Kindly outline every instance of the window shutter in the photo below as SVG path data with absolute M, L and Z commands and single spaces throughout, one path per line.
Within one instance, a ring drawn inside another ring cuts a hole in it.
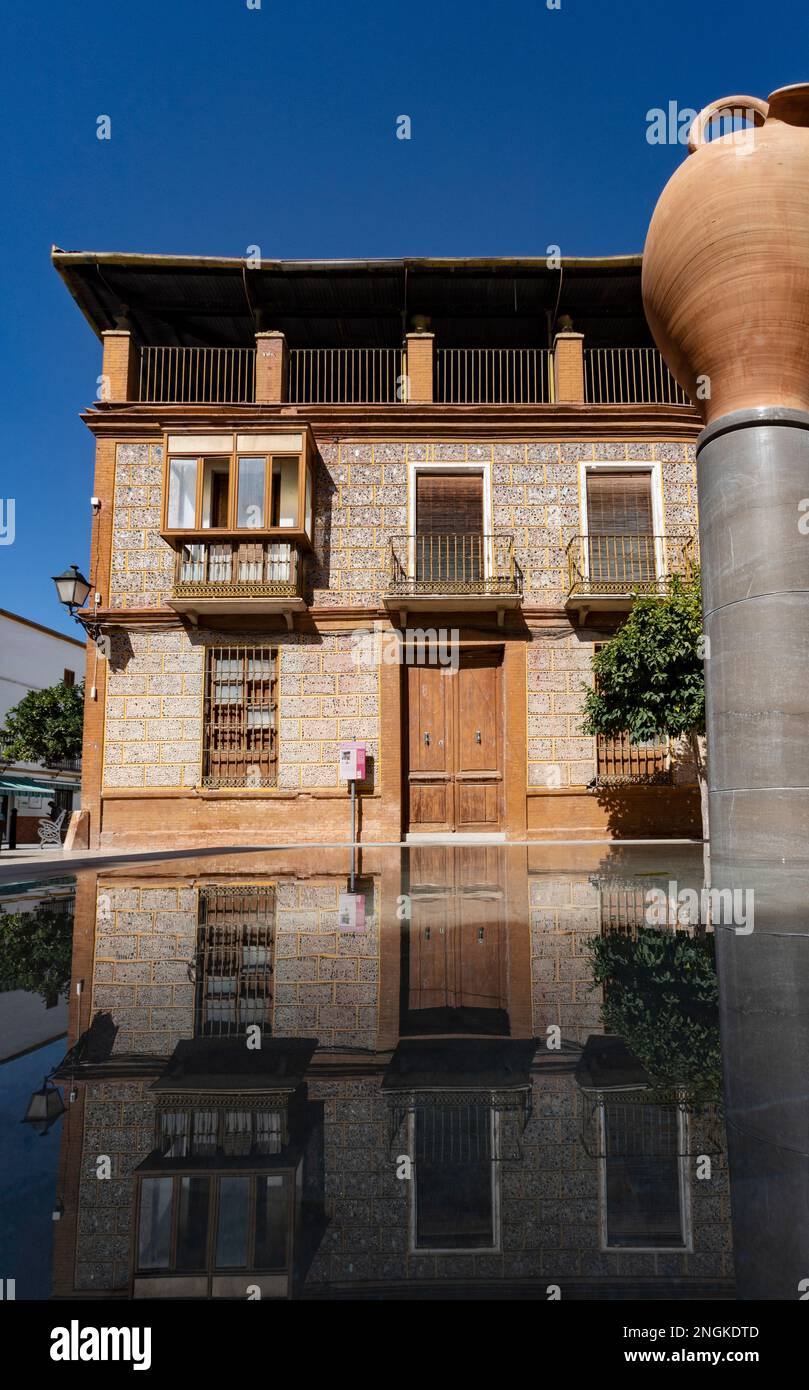
M 587 474 L 588 531 L 592 534 L 631 534 L 652 535 L 651 475 L 647 472 L 640 473 L 599 471 Z
M 449 535 L 470 534 L 481 535 L 483 528 L 483 474 L 446 474 L 418 472 L 416 479 L 416 529 L 418 534 L 438 534 Z

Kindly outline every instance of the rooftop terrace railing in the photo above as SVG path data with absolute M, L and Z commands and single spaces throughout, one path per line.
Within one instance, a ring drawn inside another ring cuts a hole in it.
M 179 347 L 142 347 L 141 351 L 139 389 L 139 400 L 143 402 L 166 403 L 212 403 L 227 404 L 253 402 L 254 398 L 255 366 L 255 348 Z
M 530 348 L 513 349 L 509 348 L 437 348 L 435 352 L 435 380 L 434 397 L 437 402 L 449 404 L 517 404 L 554 403 L 553 353 L 548 349 Z
M 668 369 L 658 349 L 649 347 L 639 348 L 591 348 L 584 351 L 585 401 L 591 404 L 655 404 L 690 405 L 689 398 Z
M 555 405 L 558 395 L 552 349 L 529 348 L 434 348 L 432 400 L 439 405 Z M 289 349 L 287 386 L 280 385 L 283 400 L 300 405 L 358 404 L 406 404 L 412 396 L 407 376 L 407 354 L 403 348 L 345 348 L 318 347 Z M 184 404 L 252 404 L 256 398 L 257 351 L 253 348 L 142 346 L 137 387 L 140 402 Z M 584 348 L 584 403 L 600 405 L 649 404 L 687 406 L 690 400 L 668 369 L 656 347 L 622 348 Z
M 365 404 L 392 404 L 405 401 L 404 354 L 401 348 L 298 348 L 289 351 L 288 401 L 300 404 L 325 404 L 342 403 Z

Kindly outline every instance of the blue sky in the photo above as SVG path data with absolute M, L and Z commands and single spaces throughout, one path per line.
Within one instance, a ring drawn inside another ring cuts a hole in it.
M 566 256 L 640 251 L 656 197 L 684 153 L 683 145 L 649 145 L 646 114 L 653 108 L 696 108 L 731 92 L 765 97 L 775 87 L 809 78 L 809 11 L 804 0 L 707 0 L 699 5 L 569 0 L 550 10 L 544 0 L 349 0 L 345 4 L 231 0 L 143 0 L 127 4 L 82 0 L 81 6 L 27 4 L 7 13 L 3 34 L 8 71 L 0 95 L 0 135 L 4 187 L 0 377 L 6 389 L 0 498 L 16 498 L 16 539 L 0 548 L 0 606 L 67 631 L 49 577 L 72 561 L 88 569 L 93 440 L 77 415 L 93 401 L 100 347 L 49 262 L 50 248 L 240 255 L 256 243 L 267 257 L 542 254 L 556 244 Z M 396 139 L 396 117 L 411 117 L 411 140 Z M 111 117 L 111 140 L 95 137 L 99 115 Z

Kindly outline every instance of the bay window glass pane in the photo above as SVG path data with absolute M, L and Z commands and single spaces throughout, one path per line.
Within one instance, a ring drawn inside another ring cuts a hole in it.
M 193 459 L 175 459 L 170 459 L 168 518 L 168 527 L 172 529 L 177 528 L 193 528 L 195 524 L 197 461 Z
M 140 1270 L 168 1269 L 170 1261 L 171 1235 L 172 1177 L 159 1178 L 144 1178 L 141 1184 L 141 1199 L 138 1244 L 138 1266 Z
M 279 1174 L 256 1178 L 255 1269 L 285 1269 L 287 1262 L 288 1214 L 287 1179 Z
M 247 1266 L 249 1185 L 248 1176 L 224 1176 L 219 1179 L 218 1221 L 216 1247 L 216 1269 L 241 1269 Z
M 264 528 L 264 493 L 266 461 L 263 457 L 239 457 L 238 465 L 237 527 L 242 528 Z
M 180 1179 L 179 1216 L 177 1242 L 176 1268 L 180 1271 L 197 1271 L 206 1269 L 209 1199 L 209 1179 L 205 1177 L 187 1177 Z
M 299 458 L 295 457 L 274 457 L 272 465 L 271 514 L 271 525 L 283 528 L 297 528 L 299 524 L 298 511 Z
M 228 525 L 230 460 L 225 458 L 207 458 L 203 463 L 202 528 L 226 529 Z
M 305 492 L 305 518 L 304 529 L 307 536 L 311 539 L 312 533 L 312 481 L 311 470 L 307 467 L 306 473 Z

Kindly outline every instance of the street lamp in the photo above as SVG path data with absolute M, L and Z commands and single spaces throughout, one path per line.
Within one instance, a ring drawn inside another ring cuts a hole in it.
M 97 642 L 100 631 L 100 624 L 81 615 L 77 610 L 84 606 L 93 586 L 91 582 L 86 579 L 77 566 L 73 563 L 60 575 L 52 577 L 60 601 L 68 610 L 70 614 L 84 629 L 93 640 Z
M 77 566 L 73 564 L 61 574 L 53 577 L 60 602 L 67 607 L 73 617 L 75 610 L 82 607 L 86 601 L 92 587 L 90 582 L 86 580 Z
M 61 1092 L 46 1076 L 40 1089 L 31 1094 L 22 1123 L 29 1124 L 43 1138 L 66 1110 Z

